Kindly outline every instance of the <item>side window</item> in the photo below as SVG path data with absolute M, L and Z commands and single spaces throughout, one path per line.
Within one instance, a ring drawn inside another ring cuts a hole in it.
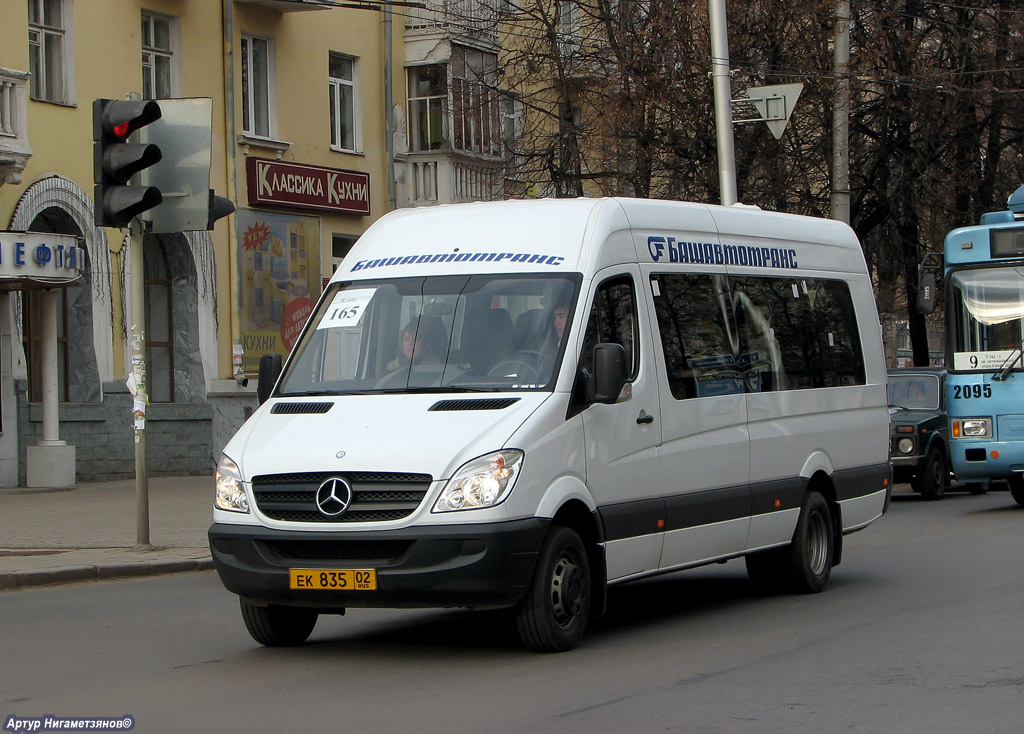
M 741 349 L 740 360 L 745 370 L 747 389 L 752 392 L 828 387 L 861 384 L 865 383 L 864 366 L 853 305 L 848 285 L 840 281 L 805 279 L 745 277 L 732 279 L 733 302 L 736 309 Z
M 625 348 L 627 363 L 627 371 L 631 379 L 637 376 L 639 364 L 639 346 L 637 336 L 637 318 L 635 294 L 632 278 L 628 276 L 618 276 L 601 284 L 596 292 L 592 309 L 589 316 L 584 339 L 584 349 L 581 362 L 585 369 L 592 372 L 593 366 L 593 348 L 600 343 L 619 343 Z
M 661 274 L 653 277 L 651 283 L 659 332 L 664 354 L 670 390 L 674 398 L 680 400 L 692 398 L 744 393 L 743 378 L 737 363 L 725 276 L 701 274 Z

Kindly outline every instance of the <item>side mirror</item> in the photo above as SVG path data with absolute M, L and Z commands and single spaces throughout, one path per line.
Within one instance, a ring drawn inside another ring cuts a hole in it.
M 620 344 L 612 343 L 603 343 L 594 346 L 594 367 L 592 400 L 596 403 L 612 404 L 618 402 L 620 394 L 627 383 L 626 366 L 626 355 L 624 347 Z
M 919 312 L 926 315 L 930 314 L 934 311 L 936 303 L 936 276 L 932 273 L 924 272 L 919 275 L 918 283 L 917 304 L 917 308 Z
M 282 355 L 275 353 L 263 355 L 260 360 L 259 367 L 257 389 L 258 402 L 262 405 L 269 397 L 282 371 Z

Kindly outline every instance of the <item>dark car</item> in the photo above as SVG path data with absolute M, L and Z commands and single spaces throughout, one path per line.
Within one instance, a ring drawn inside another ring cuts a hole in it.
M 912 368 L 888 370 L 888 401 L 890 408 L 892 463 L 895 483 L 910 482 L 914 490 L 927 499 L 940 499 L 950 483 L 950 467 L 948 445 L 949 431 L 945 405 L 945 369 Z

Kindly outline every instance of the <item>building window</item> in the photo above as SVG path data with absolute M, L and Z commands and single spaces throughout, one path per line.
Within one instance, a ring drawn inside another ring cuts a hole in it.
M 344 258 L 354 245 L 358 237 L 344 235 L 332 234 L 332 274 L 337 270 Z
M 497 55 L 455 45 L 452 52 L 452 65 L 453 148 L 494 156 L 501 155 L 500 103 L 497 88 Z
M 71 4 L 65 0 L 29 0 L 29 40 L 31 83 L 31 95 L 33 99 L 61 104 L 72 104 L 70 77 L 72 66 L 68 61 L 70 49 L 70 26 Z
M 241 42 L 243 128 L 243 133 L 270 138 L 274 132 L 271 119 L 272 103 L 272 79 L 273 67 L 271 55 L 273 51 L 272 42 L 267 39 L 250 36 L 243 36 Z
M 145 237 L 144 245 L 145 295 L 145 345 L 147 370 L 148 396 L 152 402 L 174 402 L 174 372 L 172 283 L 165 251 L 159 237 Z
M 412 151 L 440 150 L 446 138 L 445 119 L 447 111 L 447 66 L 442 64 L 411 67 L 408 72 L 409 90 L 409 138 Z
M 175 30 L 173 18 L 143 11 L 141 18 L 142 44 L 143 99 L 153 99 L 170 98 L 175 96 L 174 81 L 174 34 Z
M 357 152 L 361 150 L 361 133 L 359 99 L 358 59 L 331 53 L 329 60 L 329 87 L 331 126 L 331 146 L 336 149 Z

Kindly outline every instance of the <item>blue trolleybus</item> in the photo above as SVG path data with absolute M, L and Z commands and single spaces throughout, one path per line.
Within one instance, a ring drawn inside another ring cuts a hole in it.
M 961 482 L 982 483 L 992 480 L 1007 480 L 1014 500 L 1024 506 L 1024 322 L 1024 185 L 1008 199 L 1008 210 L 984 214 L 979 225 L 955 229 L 945 237 L 944 253 L 947 335 L 947 403 L 950 426 L 950 456 L 956 476 Z

